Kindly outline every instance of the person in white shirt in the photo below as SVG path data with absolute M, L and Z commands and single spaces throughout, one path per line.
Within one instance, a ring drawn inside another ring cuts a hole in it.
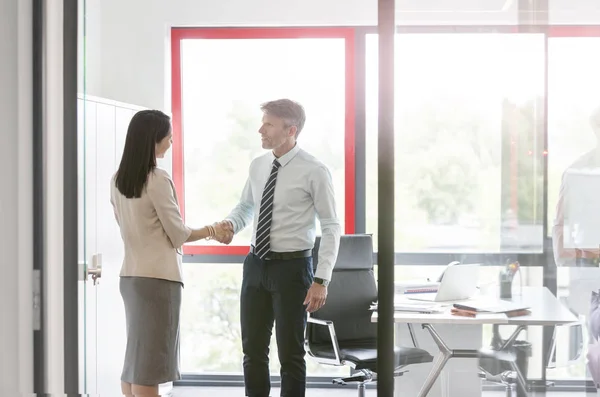
M 126 396 L 158 396 L 158 384 L 180 379 L 179 364 L 179 319 L 183 284 L 181 266 L 181 246 L 186 242 L 213 238 L 224 240 L 231 238 L 231 232 L 216 224 L 197 229 L 193 229 L 185 225 L 182 219 L 173 182 L 167 172 L 157 167 L 156 158 L 162 158 L 172 145 L 170 118 L 162 112 L 155 110 L 145 110 L 134 114 L 128 128 L 124 150 L 118 170 L 111 181 L 111 201 L 124 244 L 125 255 L 120 275 L 120 289 L 125 308 L 127 332 L 127 344 L 121 382 L 122 393 Z
M 596 321 L 598 315 L 589 311 L 597 311 L 597 304 L 591 305 L 598 299 L 592 295 L 600 289 L 600 271 L 599 267 L 600 259 L 600 206 L 597 198 L 600 190 L 600 107 L 593 111 L 590 117 L 590 126 L 597 140 L 596 146 L 582 155 L 564 171 L 561 181 L 552 233 L 554 258 L 556 266 L 568 267 L 569 287 L 569 292 L 566 298 L 569 309 L 588 320 L 594 319 L 593 323 L 587 322 L 590 341 L 595 341 L 600 332 L 600 321 Z M 589 314 L 595 314 L 592 318 Z
M 241 297 L 241 326 L 246 397 L 268 397 L 270 392 L 269 361 L 269 346 L 274 321 L 281 372 L 281 397 L 305 397 L 306 371 L 304 340 L 307 312 L 313 312 L 325 305 L 327 290 L 338 253 L 341 228 L 337 213 L 331 173 L 324 164 L 298 146 L 297 139 L 305 123 L 305 111 L 301 105 L 287 98 L 264 103 L 260 108 L 263 112 L 262 125 L 258 131 L 262 139 L 262 147 L 271 151 L 252 161 L 240 201 L 222 223 L 229 226 L 236 234 L 252 222 L 253 230 L 250 252 L 244 261 Z M 316 217 L 319 218 L 322 233 L 317 270 L 313 273 L 312 251 L 316 235 Z M 220 242 L 228 243 L 232 240 L 227 238 Z
M 598 208 L 591 208 L 585 205 L 586 200 L 581 200 L 577 203 L 571 203 L 568 199 L 573 200 L 577 194 L 583 193 L 587 187 L 594 190 L 600 180 L 600 106 L 592 114 L 590 118 L 590 125 L 597 139 L 596 146 L 581 156 L 564 171 L 561 181 L 555 217 L 552 231 L 554 256 L 557 266 L 577 266 L 598 267 L 598 262 L 600 241 L 595 241 L 587 246 L 577 247 L 582 239 L 581 235 L 595 235 L 598 231 L 586 230 L 582 225 L 587 218 L 597 219 L 594 215 L 598 213 Z M 565 224 L 565 215 L 571 219 L 577 225 Z M 573 209 L 578 207 L 580 214 L 569 214 Z M 565 241 L 571 242 L 569 247 L 565 247 Z M 565 236 L 565 230 L 571 234 Z

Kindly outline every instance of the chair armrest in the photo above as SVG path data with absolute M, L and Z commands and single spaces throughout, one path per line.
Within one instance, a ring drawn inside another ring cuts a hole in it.
M 332 321 L 312 318 L 309 314 L 306 322 L 321 326 L 327 326 L 331 340 L 331 345 L 334 351 L 335 359 L 320 357 L 314 354 L 311 349 L 308 334 L 306 331 L 305 338 L 305 349 L 308 354 L 312 357 L 316 359 L 319 363 L 333 365 L 343 365 L 340 356 L 341 356 L 338 342 L 333 322 Z
M 411 339 L 415 348 L 420 348 L 419 345 L 416 335 L 414 331 L 414 328 L 412 323 L 407 323 L 407 325 Z

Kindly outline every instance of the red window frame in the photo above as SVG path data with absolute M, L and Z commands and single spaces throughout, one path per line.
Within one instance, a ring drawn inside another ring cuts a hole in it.
M 354 28 L 338 27 L 296 27 L 292 28 L 171 28 L 171 72 L 172 94 L 173 159 L 172 170 L 174 183 L 180 202 L 180 207 L 183 218 L 185 219 L 184 153 L 184 140 L 182 125 L 181 40 L 188 39 L 279 39 L 302 38 L 345 38 L 345 177 L 345 190 L 344 194 L 345 206 L 345 233 L 352 234 L 355 230 L 355 58 L 355 32 Z M 249 250 L 249 245 L 243 246 L 233 246 L 219 245 L 211 246 L 185 245 L 183 249 L 184 254 L 199 255 L 246 255 Z
M 564 37 L 562 38 L 574 37 L 600 37 L 600 26 L 594 25 L 582 25 L 578 26 L 574 25 L 565 25 L 563 26 L 555 25 L 553 26 L 549 26 L 547 31 L 548 33 L 548 38 L 557 38 Z

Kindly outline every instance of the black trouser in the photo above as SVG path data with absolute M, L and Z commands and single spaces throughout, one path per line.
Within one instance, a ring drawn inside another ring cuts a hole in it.
M 251 252 L 244 261 L 241 295 L 241 327 L 244 358 L 243 362 L 246 393 L 248 397 L 268 397 L 270 392 L 269 347 L 274 320 L 276 325 L 276 338 L 281 369 L 281 397 L 305 397 L 306 369 L 304 343 L 304 333 L 307 315 L 304 303 L 307 292 L 313 281 L 312 257 L 286 260 L 262 260 Z

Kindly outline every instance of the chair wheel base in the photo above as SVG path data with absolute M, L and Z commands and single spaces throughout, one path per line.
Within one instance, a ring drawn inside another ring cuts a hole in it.
M 332 379 L 332 383 L 340 385 L 346 385 L 349 383 L 357 383 L 362 384 L 377 380 L 376 379 L 376 375 L 369 371 L 361 371 L 351 376 L 347 377 Z
M 371 371 L 365 370 L 361 370 L 361 371 L 351 376 L 342 378 L 337 378 L 332 380 L 333 384 L 343 385 L 347 385 L 349 383 L 362 383 L 377 382 L 377 374 Z M 397 369 L 394 373 L 394 377 L 398 377 L 402 376 L 409 371 L 405 369 Z

